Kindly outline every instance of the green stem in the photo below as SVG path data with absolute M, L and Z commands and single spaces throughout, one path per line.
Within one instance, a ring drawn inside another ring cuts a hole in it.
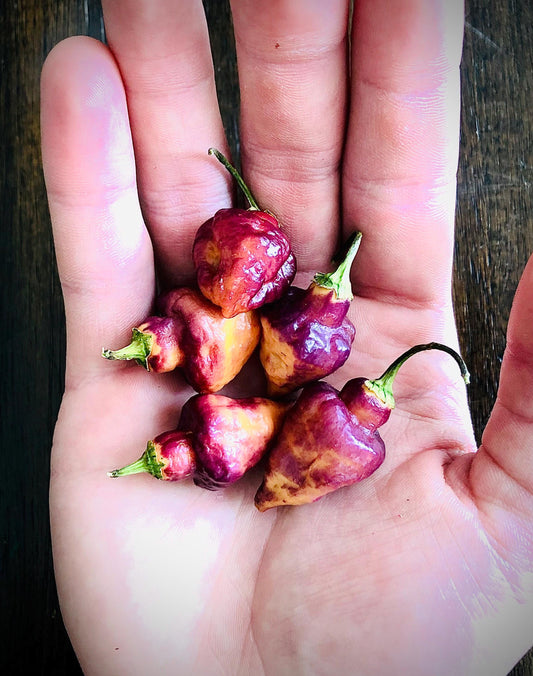
M 316 285 L 334 290 L 339 300 L 352 300 L 353 294 L 350 278 L 351 267 L 360 245 L 362 237 L 361 232 L 356 232 L 353 237 L 347 253 L 344 259 L 333 273 L 317 273 L 313 280 Z
M 412 356 L 420 352 L 435 349 L 441 350 L 453 357 L 459 366 L 463 380 L 468 385 L 470 381 L 470 376 L 465 363 L 461 356 L 453 349 L 443 344 L 436 342 L 416 345 L 405 352 L 396 359 L 378 379 L 365 381 L 365 386 L 374 393 L 390 408 L 394 408 L 395 404 L 392 389 L 393 382 L 401 366 Z
M 132 340 L 129 345 L 117 350 L 102 349 L 102 357 L 111 360 L 135 360 L 147 370 L 149 370 L 148 359 L 151 353 L 152 345 L 152 335 L 144 333 L 135 328 L 132 331 Z
M 250 190 L 237 170 L 221 152 L 215 148 L 208 148 L 208 155 L 214 155 L 225 167 L 230 173 L 236 181 L 244 194 L 250 205 L 251 210 L 256 210 L 260 211 L 260 208 L 257 203 Z
M 163 467 L 164 463 L 157 461 L 155 446 L 152 441 L 149 441 L 143 455 L 137 460 L 119 469 L 113 470 L 107 473 L 109 477 L 114 478 L 146 472 L 159 479 L 162 477 L 161 468 Z

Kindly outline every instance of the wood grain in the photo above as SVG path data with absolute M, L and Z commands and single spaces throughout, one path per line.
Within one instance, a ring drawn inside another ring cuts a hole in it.
M 473 374 L 477 374 L 468 388 L 474 427 L 479 441 L 496 396 L 507 322 L 514 292 L 524 266 L 533 248 L 533 220 L 531 182 L 533 178 L 533 117 L 531 107 L 533 91 L 533 5 L 527 1 L 491 3 L 474 0 L 467 3 L 462 69 L 462 106 L 460 160 L 458 175 L 454 296 L 457 322 L 463 354 Z M 511 676 L 533 676 L 533 649 L 512 669 Z
M 44 58 L 53 45 L 68 35 L 83 34 L 105 38 L 100 6 L 96 0 L 21 0 L 0 4 L 0 132 L 2 283 L 2 346 L 1 417 L 3 482 L 0 494 L 0 672 L 8 675 L 72 676 L 81 673 L 62 624 L 54 583 L 48 517 L 49 453 L 55 419 L 62 395 L 65 342 L 62 299 L 56 269 L 39 152 L 39 75 Z M 454 296 L 462 348 L 472 373 L 477 375 L 469 389 L 475 430 L 479 437 L 494 403 L 509 311 L 516 284 L 533 245 L 532 173 L 533 85 L 533 6 L 529 0 L 493 3 L 471 0 L 466 7 L 467 22 L 464 42 L 462 132 L 458 188 Z M 212 44 L 223 119 L 233 155 L 238 156 L 238 86 L 228 2 L 205 0 L 206 13 L 212 30 Z M 533 651 L 512 670 L 513 676 L 533 676 Z

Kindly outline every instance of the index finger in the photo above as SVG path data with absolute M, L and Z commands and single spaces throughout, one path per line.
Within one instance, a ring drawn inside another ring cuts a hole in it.
M 230 178 L 206 152 L 211 145 L 227 152 L 226 143 L 216 92 L 213 66 L 206 19 L 201 0 L 102 0 L 108 44 L 119 66 L 125 89 L 135 153 L 140 201 L 154 247 L 159 274 L 165 285 L 174 285 L 190 278 L 193 273 L 191 250 L 194 235 L 199 226 L 217 210 L 230 204 Z

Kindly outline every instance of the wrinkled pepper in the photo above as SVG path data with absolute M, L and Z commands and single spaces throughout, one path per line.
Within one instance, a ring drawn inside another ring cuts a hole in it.
M 196 467 L 193 478 L 196 484 L 206 489 L 215 490 L 233 483 L 241 477 L 262 458 L 279 431 L 289 404 L 274 401 L 260 397 L 252 397 L 236 399 L 221 395 L 197 395 L 188 400 L 183 407 L 178 427 L 191 433 L 196 460 Z
M 111 478 L 146 472 L 161 480 L 176 481 L 192 476 L 194 484 L 209 490 L 217 490 L 234 483 L 262 458 L 280 429 L 288 404 L 257 397 L 236 399 L 216 394 L 200 394 L 192 397 L 183 406 L 177 429 L 162 434 L 149 441 L 145 451 L 137 461 L 108 473 Z
M 379 379 L 356 378 L 348 381 L 340 392 L 324 382 L 316 382 L 305 386 L 296 402 L 286 415 L 283 426 L 268 457 L 266 473 L 255 497 L 255 505 L 261 511 L 284 505 L 299 505 L 312 502 L 337 489 L 359 482 L 375 472 L 385 459 L 385 444 L 377 429 L 388 420 L 395 403 L 391 386 L 401 365 L 411 356 L 425 350 L 438 349 L 449 353 L 458 363 L 464 380 L 468 384 L 469 376 L 463 360 L 452 348 L 433 342 L 415 346 L 396 359 Z
M 159 373 L 181 368 L 187 381 L 197 392 L 206 393 L 217 392 L 238 374 L 257 346 L 260 338 L 260 325 L 257 313 L 253 311 L 242 313 L 232 318 L 224 318 L 219 309 L 205 298 L 198 290 L 186 287 L 179 287 L 159 296 L 157 303 L 161 316 L 150 316 L 139 326 L 132 329 L 132 342 L 127 346 L 117 350 L 104 349 L 101 354 L 109 360 L 134 360 L 148 370 Z
M 257 308 L 280 297 L 290 285 L 296 273 L 296 261 L 288 239 L 281 229 L 278 221 L 272 213 L 261 210 L 239 173 L 217 149 L 210 148 L 208 152 L 215 155 L 234 177 L 246 196 L 250 205 L 250 209 L 228 208 L 219 210 L 198 229 L 194 242 L 192 255 L 197 277 L 197 284 L 203 295 L 220 308 L 223 315 L 228 317 Z
M 349 357 L 356 331 L 347 315 L 353 295 L 350 280 L 350 270 L 361 241 L 362 233 L 355 233 L 344 259 L 333 273 L 317 273 L 306 290 L 292 285 L 284 296 L 274 303 L 264 306 L 260 311 L 262 334 L 260 345 L 260 357 L 267 379 L 268 395 L 279 396 L 295 390 L 307 383 L 318 380 L 332 373 L 343 365 Z

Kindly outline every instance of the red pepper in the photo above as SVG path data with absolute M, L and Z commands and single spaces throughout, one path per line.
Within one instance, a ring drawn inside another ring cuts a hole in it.
M 196 460 L 196 469 L 194 475 L 194 482 L 201 487 L 214 490 L 231 484 L 243 476 L 245 472 L 259 462 L 280 430 L 283 419 L 289 405 L 260 397 L 234 399 L 222 395 L 212 394 L 210 395 L 198 395 L 188 400 L 182 410 L 179 424 L 179 428 L 191 433 Z
M 296 272 L 296 261 L 288 239 L 279 226 L 278 221 L 272 213 L 260 210 L 250 191 L 237 171 L 218 150 L 212 148 L 208 151 L 219 159 L 235 178 L 250 203 L 249 210 L 234 208 L 221 209 L 198 229 L 193 246 L 193 260 L 197 275 L 197 283 L 204 296 L 220 307 L 224 317 L 232 317 L 239 313 L 257 308 L 280 297 L 291 284 Z
M 132 341 L 128 346 L 114 351 L 105 349 L 101 352 L 105 358 L 113 360 L 134 360 L 150 371 L 165 372 L 180 367 L 191 386 L 198 392 L 217 392 L 238 374 L 257 346 L 260 336 L 260 324 L 256 312 L 250 311 L 231 318 L 223 317 L 219 308 L 210 302 L 197 290 L 185 287 L 180 287 L 163 294 L 158 300 L 158 307 L 164 317 L 150 316 L 140 326 L 132 329 Z
M 138 460 L 120 469 L 116 469 L 108 473 L 108 476 L 115 478 L 117 477 L 146 472 L 158 479 L 166 481 L 179 481 L 193 475 L 196 467 L 196 461 L 191 441 L 191 434 L 178 430 L 173 430 L 161 434 L 148 442 L 145 451 Z
M 232 484 L 240 478 L 263 457 L 279 430 L 288 405 L 258 397 L 237 399 L 215 394 L 194 395 L 187 401 L 182 410 L 177 430 L 166 432 L 149 441 L 145 451 L 138 460 L 122 468 L 109 472 L 109 476 L 118 477 L 145 472 L 161 480 L 176 481 L 192 476 L 196 484 L 209 490 L 216 490 Z
M 132 341 L 128 346 L 116 350 L 102 349 L 102 356 L 110 360 L 134 360 L 148 371 L 163 373 L 172 371 L 184 363 L 185 356 L 180 346 L 180 324 L 172 317 L 148 316 L 140 326 L 132 328 Z
M 269 455 L 265 477 L 255 497 L 255 504 L 260 511 L 283 505 L 298 505 L 312 502 L 337 489 L 359 482 L 374 473 L 385 459 L 385 445 L 377 429 L 386 422 L 395 405 L 392 389 L 392 384 L 401 365 L 410 357 L 420 351 L 438 349 L 449 353 L 458 362 L 464 381 L 469 382 L 468 372 L 462 359 L 453 349 L 436 342 L 415 346 L 402 355 L 376 380 L 358 378 L 348 381 L 340 392 L 324 382 L 313 383 L 304 387 L 297 401 L 287 414 L 281 431 Z

